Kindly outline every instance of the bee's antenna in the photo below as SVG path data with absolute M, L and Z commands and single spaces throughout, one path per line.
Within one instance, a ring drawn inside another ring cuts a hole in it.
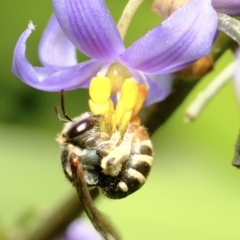
M 66 114 L 65 109 L 64 102 L 65 94 L 64 90 L 61 90 L 61 106 L 62 112 L 64 116 L 67 120 L 72 121 L 72 119 Z
M 73 120 L 67 115 L 65 111 L 64 100 L 65 97 L 64 90 L 61 90 L 61 107 L 62 113 L 65 118 L 64 120 L 60 115 L 58 107 L 56 105 L 54 109 L 55 109 L 55 112 L 58 118 L 61 122 L 65 122 L 65 123 Z

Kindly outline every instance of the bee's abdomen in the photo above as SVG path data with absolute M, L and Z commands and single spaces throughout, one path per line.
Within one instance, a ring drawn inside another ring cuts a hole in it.
M 128 160 L 124 163 L 121 171 L 117 177 L 110 177 L 112 178 L 111 184 L 107 184 L 106 180 L 104 186 L 99 186 L 102 188 L 103 192 L 107 197 L 115 199 L 123 198 L 131 194 L 141 188 L 144 184 L 149 173 L 150 172 L 153 160 L 152 146 L 151 141 L 148 139 L 143 141 L 134 143 L 132 148 L 131 154 Z

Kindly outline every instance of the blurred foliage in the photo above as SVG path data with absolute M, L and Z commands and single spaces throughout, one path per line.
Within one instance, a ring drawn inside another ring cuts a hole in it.
M 125 199 L 119 201 L 111 200 L 101 197 L 96 202 L 98 207 L 109 215 L 126 240 L 135 239 L 150 239 L 179 240 L 183 239 L 206 240 L 216 239 L 220 240 L 239 239 L 240 235 L 238 228 L 240 217 L 240 212 L 238 205 L 240 198 L 240 172 L 231 166 L 234 146 L 239 126 L 239 110 L 237 105 L 233 86 L 231 82 L 216 96 L 196 122 L 189 124 L 183 124 L 183 112 L 193 97 L 234 57 L 229 52 L 221 58 L 216 67 L 199 85 L 165 125 L 154 134 L 153 141 L 155 148 L 155 164 L 146 185 L 140 191 Z M 48 93 L 35 90 L 24 84 L 11 73 L 11 64 L 14 47 L 18 38 L 31 19 L 37 27 L 27 43 L 27 56 L 34 65 L 40 65 L 37 55 L 37 46 L 43 30 L 52 12 L 51 1 L 9 0 L 2 0 L 0 10 L 1 43 L 0 110 L 0 174 L 1 178 L 0 185 L 1 192 L 0 199 L 0 239 L 5 239 L 1 232 L 4 227 L 10 235 L 20 233 L 16 227 L 20 223 L 28 228 L 30 224 L 25 224 L 27 215 L 31 220 L 32 214 L 41 220 L 46 212 L 52 209 L 68 195 L 73 189 L 64 178 L 59 159 L 58 147 L 54 140 L 55 134 L 61 130 L 61 126 L 54 113 L 53 107 L 60 104 L 60 95 L 56 93 Z M 159 22 L 159 18 L 150 12 L 151 1 L 146 0 L 137 13 L 129 30 L 126 40 L 127 46 Z M 74 116 L 88 110 L 87 102 L 88 96 L 87 90 L 77 90 L 66 93 L 66 108 L 69 115 Z M 126 1 L 108 0 L 109 8 L 117 21 Z M 85 58 L 79 53 L 79 61 Z

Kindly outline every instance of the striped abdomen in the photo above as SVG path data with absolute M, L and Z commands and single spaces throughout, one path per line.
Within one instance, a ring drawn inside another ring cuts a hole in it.
M 141 126 L 132 125 L 130 129 L 131 133 L 127 132 L 125 134 L 133 133 L 133 137 L 131 151 L 129 158 L 125 161 L 120 172 L 118 176 L 114 177 L 108 176 L 102 173 L 100 178 L 99 185 L 105 195 L 110 198 L 123 198 L 131 194 L 136 191 L 143 186 L 150 171 L 153 161 L 153 152 L 151 140 L 150 140 L 145 128 Z

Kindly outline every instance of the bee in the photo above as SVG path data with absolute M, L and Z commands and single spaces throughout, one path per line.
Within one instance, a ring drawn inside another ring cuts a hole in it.
M 102 127 L 106 125 L 106 120 L 104 116 L 100 115 L 95 115 L 90 112 L 83 113 L 79 116 L 72 119 L 65 113 L 64 104 L 64 94 L 62 90 L 61 99 L 61 106 L 63 115 L 66 119 L 62 119 L 57 109 L 55 109 L 59 120 L 65 123 L 62 132 L 58 135 L 56 139 L 61 148 L 61 161 L 64 173 L 66 177 L 77 189 L 80 199 L 86 195 L 81 186 L 85 185 L 89 188 L 97 187 L 101 189 L 102 193 L 106 196 L 112 199 L 121 199 L 133 193 L 143 186 L 151 169 L 153 158 L 153 150 L 151 141 L 149 138 L 146 128 L 134 122 L 129 122 L 124 132 L 121 132 L 117 125 L 113 132 L 107 131 Z M 98 231 L 99 229 L 94 222 L 94 220 L 90 218 Z M 89 207 L 85 205 L 85 211 L 87 212 Z
M 63 170 L 67 179 L 72 183 L 74 179 L 71 169 L 70 159 L 72 154 L 75 154 L 83 167 L 85 180 L 89 187 L 98 187 L 102 190 L 103 194 L 110 198 L 115 199 L 123 198 L 138 190 L 145 182 L 151 168 L 153 159 L 152 154 L 152 145 L 145 128 L 134 123 L 130 122 L 127 127 L 126 131 L 122 137 L 118 129 L 111 135 L 108 133 L 101 131 L 101 121 L 105 121 L 103 117 L 99 115 L 94 115 L 89 112 L 87 112 L 65 123 L 62 133 L 58 135 L 57 140 L 61 147 L 61 159 Z

